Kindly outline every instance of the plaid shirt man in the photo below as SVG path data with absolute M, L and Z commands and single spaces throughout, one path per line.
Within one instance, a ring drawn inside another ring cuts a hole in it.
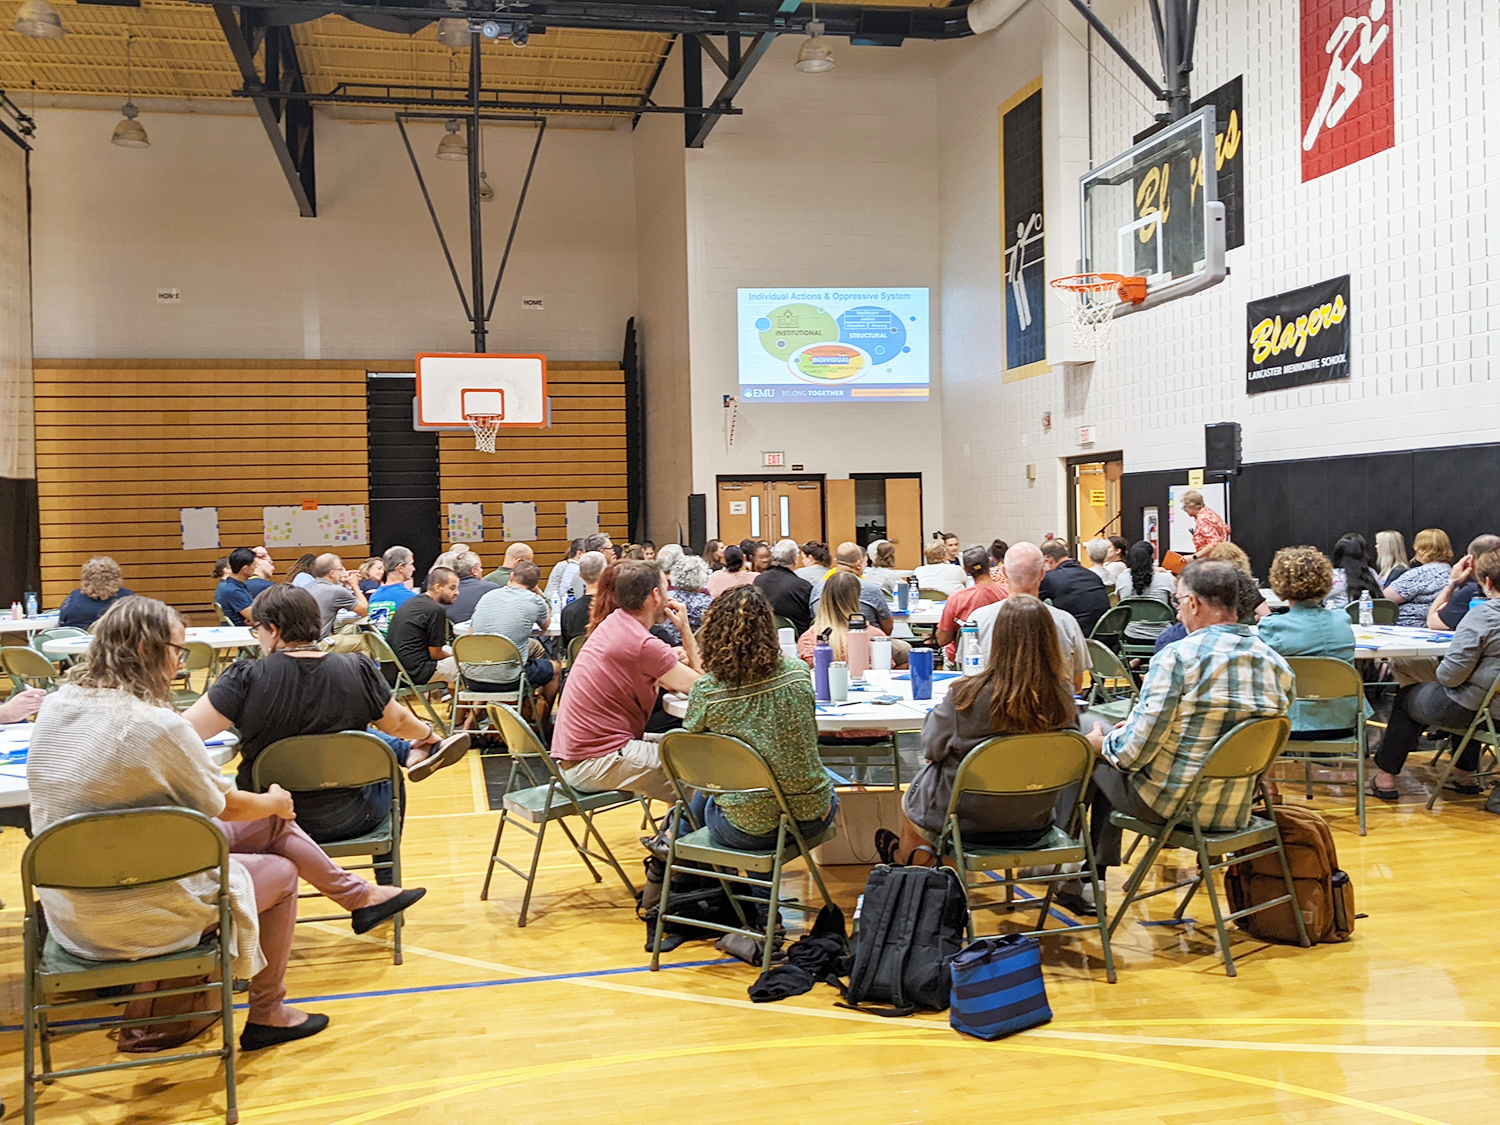
M 1142 685 L 1140 698 L 1123 725 L 1107 734 L 1102 749 L 1103 757 L 1128 775 L 1130 783 L 1143 801 L 1164 819 L 1171 818 L 1216 740 L 1232 726 L 1247 719 L 1285 715 L 1294 697 L 1294 676 L 1285 660 L 1244 626 L 1215 623 L 1163 648 L 1153 659 Z M 1221 830 L 1246 825 L 1254 792 L 1251 781 L 1211 782 L 1199 793 L 1201 828 Z
M 1229 541 L 1231 532 L 1229 525 L 1216 512 L 1205 506 L 1193 517 L 1195 522 L 1192 533 L 1195 554 L 1200 556 L 1211 547 L 1219 543 Z

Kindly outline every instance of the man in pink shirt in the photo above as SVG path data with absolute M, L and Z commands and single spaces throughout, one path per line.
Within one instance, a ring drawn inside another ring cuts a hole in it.
M 701 660 L 684 605 L 668 598 L 665 578 L 655 561 L 627 560 L 620 564 L 616 579 L 616 600 L 620 606 L 595 628 L 570 669 L 551 748 L 570 783 L 585 793 L 619 789 L 667 802 L 676 798 L 662 769 L 658 744 L 645 738 L 645 727 L 654 707 L 658 688 L 686 693 L 701 673 Z M 684 659 L 648 629 L 669 618 L 682 635 Z

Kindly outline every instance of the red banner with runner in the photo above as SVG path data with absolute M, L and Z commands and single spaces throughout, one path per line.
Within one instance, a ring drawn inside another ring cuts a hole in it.
M 1300 38 L 1302 179 L 1304 183 L 1393 147 L 1395 140 L 1395 110 L 1394 51 L 1391 0 L 1301 0 Z

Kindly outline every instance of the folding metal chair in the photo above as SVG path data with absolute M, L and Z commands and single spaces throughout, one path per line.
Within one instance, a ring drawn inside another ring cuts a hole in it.
M 434 681 L 417 686 L 403 667 L 384 637 L 373 631 L 363 631 L 360 636 L 365 652 L 382 665 L 382 670 L 394 669 L 395 683 L 392 690 L 393 697 L 404 704 L 416 715 L 416 708 L 412 701 L 419 701 L 435 728 L 453 730 L 455 726 L 451 721 L 445 725 L 431 701 L 431 695 L 448 690 L 448 685 L 442 681 Z
M 1495 764 L 1479 770 L 1475 776 L 1485 780 L 1500 769 L 1500 739 L 1495 718 L 1490 710 L 1500 689 L 1499 677 L 1491 685 L 1474 718 L 1465 729 L 1437 728 L 1448 734 L 1458 736 L 1458 741 L 1452 744 L 1452 751 L 1426 804 L 1429 810 L 1433 808 L 1462 752 L 1471 741 L 1481 744 L 1481 758 L 1487 753 Z M 1443 757 L 1445 750 L 1440 747 L 1433 760 L 1434 766 Z
M 547 824 L 556 821 L 597 883 L 603 878 L 590 859 L 600 860 L 614 869 L 634 899 L 638 892 L 593 822 L 594 814 L 641 801 L 637 794 L 621 790 L 586 793 L 573 788 L 537 734 L 516 709 L 507 705 L 491 705 L 488 711 L 501 732 L 513 760 L 511 781 L 520 771 L 534 781 L 533 765 L 542 765 L 549 780 L 518 791 L 511 790 L 508 783 L 480 897 L 481 901 L 486 901 L 495 865 L 501 865 L 526 882 L 517 926 L 525 927 Z M 505 826 L 512 822 L 533 836 L 535 842 L 529 869 L 524 872 L 498 855 Z M 583 841 L 575 837 L 564 818 L 577 815 L 584 823 Z M 591 834 L 600 850 L 595 852 L 588 846 Z
M 967 925 L 969 941 L 975 938 L 974 911 L 985 909 L 1009 911 L 1039 909 L 1037 928 L 1027 932 L 1029 936 L 1059 936 L 1097 929 L 1101 939 L 1108 982 L 1117 981 L 1104 896 L 1085 819 L 1086 791 L 1095 756 L 1091 744 L 1080 733 L 1068 732 L 1001 736 L 985 741 L 964 757 L 956 777 L 936 851 L 941 859 L 952 859 L 959 870 L 969 908 Z M 1047 794 L 1060 801 L 1071 790 L 1073 798 L 1060 825 L 1052 827 L 1040 841 L 1028 846 L 965 844 L 959 821 L 963 804 L 977 798 Z M 1044 928 L 1058 883 L 1085 876 L 1092 885 L 1097 918 L 1093 923 L 1048 930 Z M 1082 872 L 1062 871 L 1049 875 L 1015 875 L 1016 870 L 1047 865 L 1081 864 Z M 1039 899 L 1015 899 L 1014 890 L 1022 883 L 1045 883 L 1046 895 Z M 1003 888 L 1007 897 L 1001 901 L 974 901 L 972 890 Z M 1004 873 L 975 883 L 968 880 L 969 872 Z
M 662 765 L 678 796 L 670 817 L 672 828 L 660 905 L 652 941 L 651 971 L 657 971 L 667 921 L 683 922 L 725 933 L 738 933 L 763 942 L 762 971 L 769 969 L 774 947 L 774 936 L 781 908 L 816 914 L 820 908 L 780 896 L 785 862 L 801 857 L 825 904 L 832 902 L 811 850 L 837 835 L 834 823 L 813 839 L 803 837 L 771 769 L 759 752 L 743 741 L 725 735 L 671 731 L 662 738 L 661 751 Z M 776 845 L 767 850 L 751 852 L 715 844 L 707 828 L 691 820 L 687 790 L 695 790 L 711 794 L 760 791 L 771 793 L 779 809 Z M 741 924 L 734 926 L 669 914 L 670 894 L 674 871 L 716 877 L 723 886 Z M 753 928 L 744 908 L 747 904 L 767 912 L 764 928 Z M 733 891 L 731 883 L 768 892 L 768 899 Z M 758 879 L 741 871 L 769 875 L 769 879 Z
M 1139 695 L 1135 680 L 1118 656 L 1103 643 L 1091 638 L 1086 642 L 1091 660 L 1090 691 L 1087 702 L 1088 710 L 1117 722 L 1123 720 L 1130 712 Z
M 319 847 L 331 858 L 370 856 L 371 863 L 346 866 L 348 870 L 389 870 L 395 886 L 401 883 L 401 770 L 393 751 L 385 741 L 365 731 L 348 731 L 336 733 L 295 736 L 277 741 L 264 749 L 252 764 L 252 788 L 263 793 L 273 782 L 292 792 L 325 792 L 337 789 L 356 789 L 385 780 L 391 787 L 391 809 L 380 825 L 368 833 L 346 840 L 319 843 Z M 393 964 L 402 964 L 402 915 L 395 916 Z M 349 919 L 350 915 L 341 913 L 297 918 L 298 923 Z M 298 898 L 323 897 L 316 892 L 304 892 Z
M 470 634 L 455 639 L 453 646 L 455 660 L 458 665 L 459 677 L 450 712 L 452 729 L 458 729 L 461 712 L 477 711 L 484 712 L 490 705 L 513 705 L 519 711 L 532 692 L 525 674 L 525 659 L 515 644 L 508 638 L 493 634 Z M 515 689 L 505 692 L 481 692 L 470 689 L 464 671 L 464 666 L 508 664 L 517 667 L 518 682 Z
M 1154 597 L 1129 597 L 1121 600 L 1116 608 L 1129 610 L 1129 624 L 1169 624 L 1176 620 L 1176 614 L 1172 607 Z M 1149 661 L 1155 654 L 1154 640 L 1150 642 L 1133 642 L 1125 635 L 1123 627 L 1119 654 L 1126 659 L 1143 659 Z
M 174 707 L 181 710 L 189 706 L 204 694 L 216 676 L 218 668 L 217 652 L 207 643 L 199 641 L 187 641 L 183 646 L 188 650 L 186 660 L 175 679 L 172 693 Z M 199 690 L 193 687 L 192 678 L 195 672 L 203 672 L 205 676 L 203 688 Z
M 1347 738 L 1339 737 L 1323 740 L 1289 740 L 1279 755 L 1278 762 L 1301 762 L 1304 766 L 1304 781 L 1307 799 L 1312 799 L 1313 766 L 1353 765 L 1356 777 L 1356 804 L 1359 834 L 1366 835 L 1366 740 L 1364 706 L 1364 684 L 1360 671 L 1344 660 L 1322 657 L 1289 657 L 1288 662 L 1296 678 L 1295 694 L 1298 703 L 1348 701 L 1357 718 Z
M 1123 639 L 1124 628 L 1129 624 L 1131 615 L 1129 607 L 1116 606 L 1110 609 L 1097 620 L 1089 635 L 1089 639 L 1098 641 L 1112 651 L 1118 651 Z
M 1390 599 L 1379 598 L 1373 600 L 1372 623 L 1376 625 L 1388 625 L 1395 624 L 1398 616 L 1399 610 L 1398 604 Z M 1359 602 L 1355 600 L 1348 603 L 1345 608 L 1347 614 L 1354 625 L 1360 625 L 1360 611 Z
M 29 645 L 55 665 L 66 666 L 74 658 L 67 655 L 54 656 L 46 651 L 44 647 L 45 643 L 52 640 L 59 640 L 77 637 L 85 637 L 89 635 L 87 630 L 75 627 L 61 627 L 39 631 L 30 638 Z
M 16 646 L 0 647 L 0 668 L 9 676 L 12 685 L 11 698 L 30 687 L 37 687 L 49 692 L 56 690 L 58 671 L 48 658 L 30 647 Z
M 1310 945 L 1287 858 L 1263 781 L 1289 736 L 1290 723 L 1284 716 L 1244 720 L 1223 734 L 1209 751 L 1196 777 L 1192 780 L 1177 809 L 1164 825 L 1127 816 L 1119 811 L 1111 812 L 1111 823 L 1149 839 L 1152 844 L 1126 881 L 1123 900 L 1109 926 L 1112 935 L 1126 911 L 1136 902 L 1185 887 L 1189 890 L 1172 915 L 1178 923 L 1200 886 L 1206 885 L 1227 976 L 1236 976 L 1226 923 L 1289 902 L 1303 948 Z M 1288 894 L 1229 914 L 1222 912 L 1214 882 L 1214 874 L 1233 864 L 1275 853 L 1279 858 Z M 1200 794 L 1206 783 L 1251 780 L 1261 803 L 1261 815 L 1251 814 L 1245 827 L 1221 831 L 1202 830 L 1198 822 Z M 1192 849 L 1198 858 L 1198 873 L 1193 877 L 1144 893 L 1139 889 L 1163 847 Z
M 27 1125 L 35 1123 L 37 1084 L 102 1072 L 208 1058 L 223 1059 L 226 1100 L 225 1120 L 231 1125 L 238 1121 L 233 1023 L 229 854 L 226 839 L 209 818 L 196 811 L 172 806 L 71 815 L 38 833 L 25 850 L 21 864 L 24 905 L 24 1112 Z M 120 894 L 209 872 L 217 878 L 217 927 L 190 950 L 127 961 L 93 961 L 70 954 L 46 931 L 35 889 Z M 101 1065 L 54 1070 L 50 1051 L 53 1040 L 91 1031 L 191 1020 L 216 1015 L 221 1019 L 221 1048 L 156 1055 Z M 197 976 L 217 977 L 217 987 L 200 985 L 130 993 L 133 1000 L 212 991 L 218 999 L 211 1009 L 131 1021 L 119 1016 L 70 1020 L 63 1027 L 50 1024 L 55 1014 L 100 1006 L 93 990 Z M 35 1066 L 38 1041 L 42 1067 Z

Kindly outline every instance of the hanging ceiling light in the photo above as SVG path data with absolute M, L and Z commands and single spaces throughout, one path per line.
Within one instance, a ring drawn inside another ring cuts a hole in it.
M 835 65 L 831 50 L 821 38 L 825 31 L 825 24 L 817 19 L 814 6 L 814 18 L 810 19 L 806 26 L 807 37 L 799 50 L 797 59 L 794 65 L 796 70 L 803 73 L 822 73 L 833 69 Z
M 66 30 L 56 9 L 48 0 L 24 0 L 19 9 L 14 24 L 15 30 L 27 37 L 41 39 L 58 39 L 66 35 Z
M 132 38 L 127 35 L 126 44 L 127 87 L 127 101 L 122 107 L 123 120 L 117 124 L 111 139 L 113 144 L 122 147 L 140 149 L 149 147 L 150 143 L 146 131 L 137 119 L 139 112 L 132 99 L 132 86 L 131 53 Z
M 481 171 L 480 176 L 479 199 L 483 203 L 493 202 L 495 198 L 495 191 L 488 181 L 486 172 Z
M 461 124 L 457 119 L 451 119 L 445 123 L 446 134 L 439 142 L 436 155 L 438 159 L 452 161 L 468 160 L 468 147 L 466 139 L 460 134 Z

